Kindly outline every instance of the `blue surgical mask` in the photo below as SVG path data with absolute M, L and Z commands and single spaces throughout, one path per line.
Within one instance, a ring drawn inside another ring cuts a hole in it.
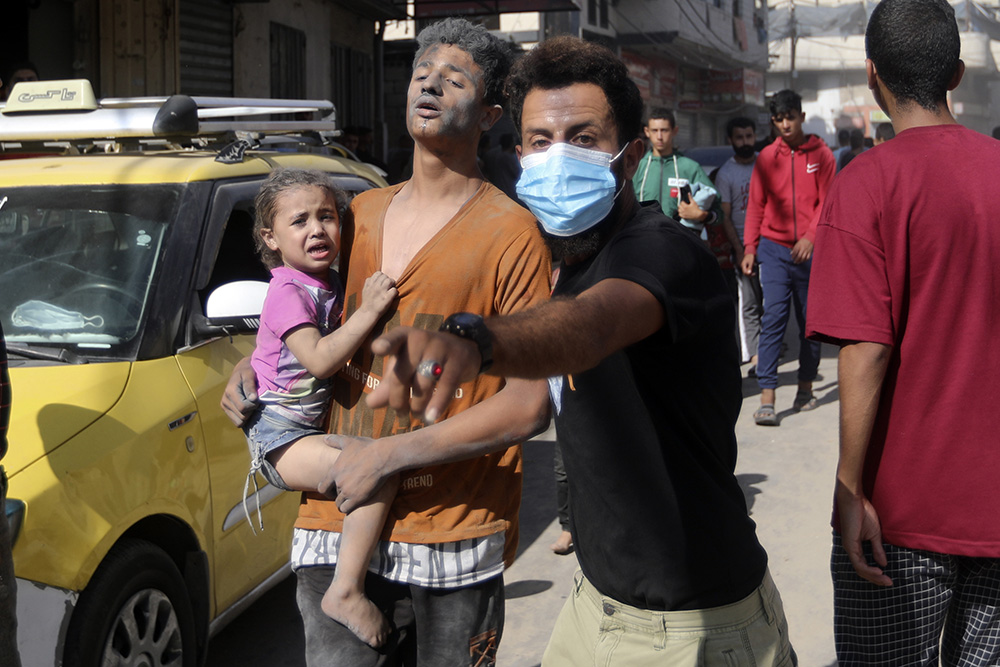
M 516 186 L 517 195 L 537 218 L 545 231 L 553 236 L 568 237 L 584 232 L 597 224 L 609 214 L 617 197 L 624 185 L 616 190 L 616 180 L 609 166 L 625 151 L 624 147 L 617 155 L 584 148 L 566 143 L 555 143 L 545 151 L 524 156 L 521 160 L 522 172 Z

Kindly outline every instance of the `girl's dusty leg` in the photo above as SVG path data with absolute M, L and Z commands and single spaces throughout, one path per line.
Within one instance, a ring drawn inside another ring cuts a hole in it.
M 359 507 L 345 517 L 334 579 L 321 602 L 323 612 L 349 629 L 365 643 L 374 647 L 382 645 L 388 637 L 390 626 L 382 613 L 365 595 L 364 586 L 368 563 L 376 547 L 398 487 L 399 479 L 397 474 L 389 479 L 368 503 Z M 268 459 L 288 486 L 294 489 L 327 493 L 328 489 L 319 487 L 327 485 L 330 478 L 329 471 L 341 451 L 326 444 L 322 435 L 304 437 L 271 454 Z
M 329 477 L 327 473 L 339 457 L 340 451 L 325 444 L 325 435 L 311 435 L 299 439 L 284 447 L 268 454 L 268 459 L 287 486 L 295 490 L 325 493 L 326 489 L 319 488 Z
M 334 578 L 321 603 L 323 612 L 345 626 L 369 646 L 378 647 L 385 643 L 391 629 L 383 613 L 365 596 L 364 585 L 368 564 L 376 547 L 398 487 L 398 475 L 394 475 L 386 482 L 369 503 L 359 507 L 345 517 Z

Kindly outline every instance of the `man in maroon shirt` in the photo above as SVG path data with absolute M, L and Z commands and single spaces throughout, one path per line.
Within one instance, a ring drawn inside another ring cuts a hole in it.
M 866 34 L 868 84 L 881 108 L 890 116 L 897 137 L 858 156 L 838 176 L 828 196 L 818 229 L 808 306 L 808 335 L 839 344 L 840 452 L 836 484 L 832 568 L 834 584 L 834 631 L 840 665 L 998 665 L 1000 650 L 1000 459 L 995 412 L 1000 393 L 1000 350 L 994 341 L 1000 325 L 1000 228 L 996 216 L 1000 201 L 994 178 L 1000 171 L 1000 142 L 958 125 L 947 106 L 947 92 L 958 85 L 964 72 L 954 9 L 943 0 L 883 0 L 873 11 Z

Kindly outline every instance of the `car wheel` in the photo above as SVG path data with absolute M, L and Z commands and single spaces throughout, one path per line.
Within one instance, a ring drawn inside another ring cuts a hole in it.
M 114 548 L 96 571 L 91 581 L 81 594 L 68 629 L 63 664 L 69 667 L 196 667 L 195 624 L 189 597 L 179 570 L 164 551 L 148 542 L 126 539 Z

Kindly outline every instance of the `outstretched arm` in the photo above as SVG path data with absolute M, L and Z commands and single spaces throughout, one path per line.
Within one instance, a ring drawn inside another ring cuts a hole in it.
M 363 503 L 393 474 L 410 469 L 468 459 L 504 449 L 514 444 L 523 442 L 540 432 L 548 425 L 549 403 L 547 382 L 535 380 L 510 379 L 501 391 L 474 406 L 438 423 L 394 436 L 374 440 L 347 436 L 329 435 L 326 443 L 341 450 L 341 455 L 332 469 L 330 482 L 337 486 L 337 506 L 346 514 Z
M 866 563 L 863 552 L 863 541 L 871 542 L 874 559 L 878 565 L 885 566 L 887 561 L 883 546 L 879 518 L 875 509 L 865 494 L 863 486 L 863 473 L 865 458 L 877 412 L 882 385 L 892 349 L 884 344 L 858 342 L 843 346 L 840 351 L 838 371 L 840 395 L 840 457 L 838 465 L 835 497 L 843 544 L 857 575 L 877 585 L 890 586 L 893 582 L 880 568 Z
M 506 377 L 539 378 L 579 372 L 592 368 L 612 353 L 649 336 L 663 326 L 665 319 L 663 306 L 652 293 L 636 283 L 621 279 L 605 279 L 574 298 L 558 298 L 516 314 L 486 320 L 492 336 L 494 363 L 488 373 Z M 423 414 L 426 421 L 433 421 L 439 416 L 458 385 L 475 377 L 479 371 L 481 359 L 478 349 L 472 342 L 455 336 L 400 327 L 373 342 L 373 352 L 382 355 L 392 355 L 394 366 L 367 400 L 374 408 L 389 404 L 398 411 Z M 415 373 L 417 366 L 424 360 L 439 363 L 445 368 L 438 381 Z

